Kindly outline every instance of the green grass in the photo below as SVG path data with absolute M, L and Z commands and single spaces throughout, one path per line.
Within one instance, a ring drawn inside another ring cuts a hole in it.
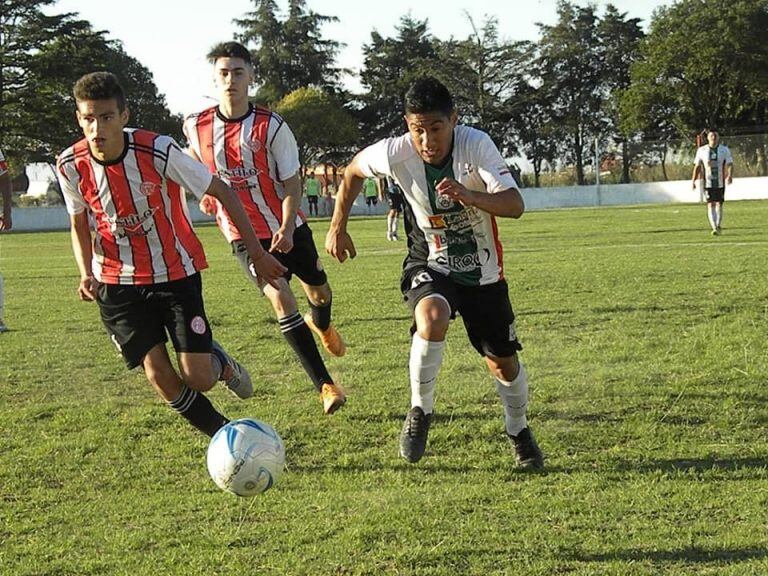
M 403 244 L 386 242 L 384 218 L 356 220 L 350 224 L 360 255 L 342 266 L 324 258 L 334 289 L 336 322 L 349 344 L 347 357 L 328 361 L 349 392 L 348 406 L 332 417 L 323 417 L 318 399 L 285 344 L 265 300 L 254 294 L 215 228 L 199 228 L 212 268 L 204 274 L 207 308 L 216 336 L 250 368 L 258 387 L 255 398 L 241 403 L 218 386 L 209 397 L 230 417 L 254 416 L 274 424 L 286 442 L 288 470 L 275 488 L 254 499 L 239 499 L 216 489 L 205 469 L 206 440 L 156 398 L 140 372 L 127 372 L 99 324 L 96 306 L 76 301 L 77 276 L 66 233 L 16 234 L 0 236 L 0 266 L 6 281 L 6 320 L 13 331 L 0 337 L 0 574 L 6 576 L 308 574 L 762 575 L 768 573 L 768 287 L 767 202 L 727 203 L 724 236 L 709 237 L 704 206 L 671 206 L 531 212 L 518 221 L 501 221 L 507 276 L 531 384 L 530 419 L 548 459 L 545 474 L 518 473 L 502 432 L 501 408 L 489 376 L 467 341 L 461 322 L 453 324 L 438 385 L 437 410 L 426 457 L 415 466 L 397 456 L 397 438 L 409 399 L 407 369 L 409 315 L 397 289 Z M 316 239 L 321 246 L 328 222 L 313 222 Z

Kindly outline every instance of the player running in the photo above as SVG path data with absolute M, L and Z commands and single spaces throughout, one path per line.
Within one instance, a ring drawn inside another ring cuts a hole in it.
M 409 364 L 411 387 L 411 408 L 406 417 L 400 438 L 400 455 L 410 462 L 418 462 L 424 454 L 433 411 L 435 382 L 442 361 L 449 321 L 459 311 L 473 347 L 482 355 L 493 377 L 505 411 L 505 428 L 521 468 L 543 468 L 543 456 L 526 421 L 528 385 L 525 369 L 516 356 L 521 347 L 515 331 L 515 319 L 503 274 L 502 248 L 497 232 L 495 216 L 520 218 L 525 208 L 516 183 L 495 145 L 485 132 L 457 124 L 457 115 L 450 92 L 438 81 L 428 77 L 417 80 L 405 95 L 405 118 L 409 134 L 381 140 L 358 153 L 346 168 L 326 242 L 326 250 L 341 262 L 357 254 L 347 228 L 350 209 L 366 177 L 391 176 L 404 192 L 408 248 L 400 288 L 413 314 L 414 322 Z
M 200 198 L 204 193 L 217 198 L 226 207 L 251 256 L 256 273 L 266 281 L 275 282 L 285 269 L 261 247 L 233 190 L 182 151 L 173 139 L 144 130 L 125 128 L 129 115 L 124 93 L 115 76 L 105 71 L 83 75 L 74 86 L 78 122 L 85 136 L 58 156 L 57 173 L 70 218 L 72 246 L 80 274 L 79 299 L 97 302 L 105 328 L 130 369 L 141 366 L 157 393 L 194 426 L 211 437 L 227 420 L 204 395 L 219 379 L 241 399 L 253 395 L 249 374 L 213 340 L 204 309 L 200 271 L 207 267 L 204 250 L 193 230 L 181 186 Z M 173 367 L 166 346 L 168 333 L 177 353 L 179 372 Z M 90 235 L 89 214 L 95 222 L 95 239 Z
M 200 203 L 201 210 L 215 216 L 218 224 L 248 278 L 267 296 L 277 316 L 281 331 L 320 394 L 325 414 L 332 414 L 346 402 L 344 391 L 332 379 L 319 352 L 310 329 L 317 333 L 327 351 L 334 356 L 343 356 L 346 348 L 341 336 L 331 323 L 332 292 L 316 250 L 311 231 L 299 206 L 301 198 L 300 168 L 297 143 L 290 129 L 280 116 L 262 107 L 252 105 L 248 99 L 248 89 L 254 79 L 250 53 L 239 43 L 227 42 L 216 45 L 207 56 L 214 69 L 214 79 L 220 103 L 190 116 L 184 122 L 184 130 L 190 145 L 190 153 L 232 186 L 239 196 L 262 245 L 287 267 L 287 273 L 272 286 L 263 284 L 251 271 L 249 254 L 225 207 L 215 198 L 204 196 Z M 292 273 L 298 277 L 308 300 L 310 312 L 302 317 L 289 283 Z

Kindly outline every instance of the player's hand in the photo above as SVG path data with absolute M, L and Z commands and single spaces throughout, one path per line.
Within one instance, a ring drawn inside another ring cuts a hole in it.
M 199 203 L 199 207 L 202 212 L 207 215 L 211 216 L 215 216 L 216 212 L 216 207 L 215 200 L 211 195 L 205 194 L 201 199 Z
M 287 253 L 291 251 L 293 247 L 293 229 L 287 229 L 281 226 L 273 236 L 269 252 L 276 252 Z
M 278 281 L 287 271 L 287 268 L 280 263 L 274 256 L 267 252 L 263 252 L 255 257 L 249 254 L 251 260 L 250 267 L 251 273 L 263 282 L 267 283 L 278 289 L 280 288 Z
M 730 175 L 727 180 L 727 184 L 730 185 L 732 184 L 733 180 L 733 179 Z
M 455 201 L 460 203 L 464 206 L 472 206 L 474 193 L 469 190 L 456 180 L 449 178 L 445 178 L 436 185 L 436 190 L 440 195 L 445 196 Z
M 10 214 L 5 214 L 7 215 L 0 216 L 0 232 L 9 231 L 12 229 L 12 219 Z
M 348 257 L 353 259 L 356 255 L 356 250 L 353 242 L 350 236 L 347 232 L 336 232 L 330 229 L 327 235 L 325 244 L 326 252 L 336 259 L 340 262 L 344 262 Z
M 698 182 L 694 181 L 692 183 L 692 189 L 694 189 L 694 191 L 697 187 L 697 183 Z
M 78 296 L 83 301 L 94 301 L 100 284 L 92 275 L 81 279 L 78 289 Z

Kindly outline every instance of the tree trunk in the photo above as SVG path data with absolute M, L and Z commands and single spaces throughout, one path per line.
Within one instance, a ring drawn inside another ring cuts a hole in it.
M 661 165 L 664 181 L 668 181 L 669 179 L 668 175 L 667 174 L 665 160 L 666 160 L 667 150 L 666 146 L 662 149 L 661 156 Z
M 630 157 L 628 144 L 625 139 L 622 143 L 622 172 L 621 183 L 630 183 L 630 165 L 631 161 Z

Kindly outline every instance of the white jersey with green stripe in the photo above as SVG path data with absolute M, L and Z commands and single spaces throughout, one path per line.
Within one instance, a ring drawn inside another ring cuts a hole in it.
M 725 166 L 733 164 L 733 159 L 729 148 L 723 145 L 719 145 L 713 148 L 708 145 L 704 145 L 697 149 L 694 165 L 701 165 L 704 170 L 704 187 L 710 189 L 725 188 Z
M 366 176 L 390 176 L 401 187 L 405 201 L 405 225 L 408 236 L 408 253 L 404 267 L 424 264 L 447 275 L 461 285 L 485 285 L 494 283 L 503 278 L 503 263 L 502 248 L 495 219 L 491 214 L 473 207 L 466 207 L 436 193 L 435 186 L 443 177 L 453 178 L 470 190 L 492 194 L 518 187 L 499 151 L 489 136 L 480 130 L 460 125 L 454 129 L 453 145 L 450 160 L 442 167 L 434 167 L 426 164 L 419 155 L 409 134 L 394 138 L 384 139 L 364 149 L 358 157 L 359 166 Z

